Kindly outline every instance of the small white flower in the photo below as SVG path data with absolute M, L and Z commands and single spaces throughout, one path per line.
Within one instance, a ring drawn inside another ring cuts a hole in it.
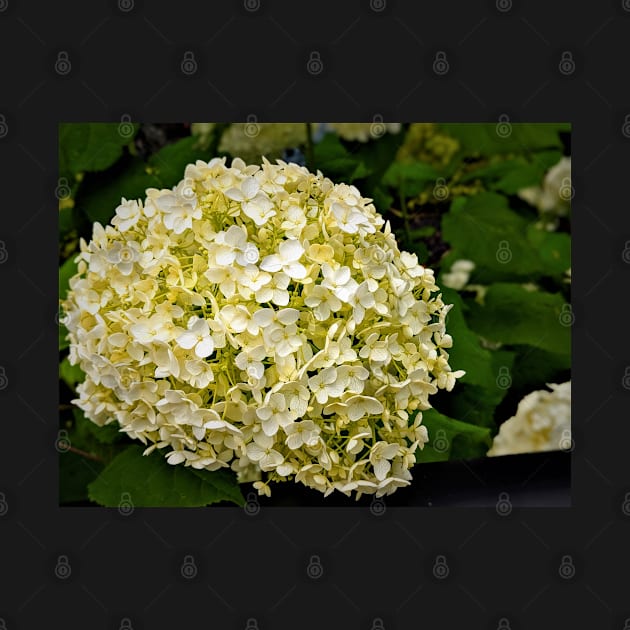
M 320 285 L 332 291 L 335 296 L 344 303 L 348 303 L 352 301 L 359 285 L 351 276 L 351 271 L 349 267 L 343 266 L 336 270 L 325 263 L 322 266 L 322 273 L 324 278 Z
M 304 253 L 304 248 L 297 239 L 287 239 L 280 243 L 278 253 L 264 257 L 259 267 L 264 271 L 273 272 L 283 272 L 292 279 L 303 279 L 306 275 L 306 270 L 304 266 L 298 262 Z
M 376 477 L 379 482 L 385 479 L 391 468 L 391 460 L 399 454 L 401 446 L 397 444 L 389 444 L 384 441 L 379 441 L 372 447 L 369 458 L 374 468 L 374 472 Z
M 327 402 L 329 398 L 339 396 L 343 390 L 343 385 L 338 382 L 337 375 L 337 370 L 333 367 L 329 367 L 322 370 L 317 374 L 308 379 L 308 383 L 316 398 L 317 402 L 323 404 Z
M 241 183 L 240 188 L 231 188 L 223 193 L 230 199 L 240 202 L 244 214 L 254 221 L 257 226 L 261 226 L 267 223 L 267 221 L 276 215 L 273 203 L 265 193 L 260 191 L 260 183 L 253 177 L 247 177 Z
M 202 358 L 210 356 L 214 351 L 214 343 L 207 320 L 201 318 L 191 317 L 187 325 L 188 330 L 177 337 L 177 343 L 181 348 L 188 349 L 193 349 L 197 357 Z
M 299 449 L 303 446 L 307 446 L 311 447 L 315 446 L 318 442 L 320 431 L 319 427 L 311 420 L 306 420 L 299 422 L 295 422 L 285 427 L 285 431 L 287 436 L 286 443 L 289 448 L 293 450 Z
M 134 264 L 140 260 L 140 244 L 134 241 L 128 241 L 124 242 L 116 241 L 112 245 L 107 251 L 105 256 L 108 262 L 114 265 L 123 275 L 128 276 L 131 274 L 134 268 Z

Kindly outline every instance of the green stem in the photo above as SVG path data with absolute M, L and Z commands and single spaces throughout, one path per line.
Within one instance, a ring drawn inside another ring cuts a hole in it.
M 85 458 L 101 463 L 105 463 L 104 459 L 98 456 L 83 450 L 77 448 L 72 446 L 68 448 L 69 451 L 74 453 Z

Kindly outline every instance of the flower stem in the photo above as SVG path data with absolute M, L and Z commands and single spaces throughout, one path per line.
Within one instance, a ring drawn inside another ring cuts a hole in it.
M 77 448 L 72 446 L 70 446 L 67 450 L 88 459 L 101 463 L 105 463 L 104 459 L 98 456 L 83 450 Z

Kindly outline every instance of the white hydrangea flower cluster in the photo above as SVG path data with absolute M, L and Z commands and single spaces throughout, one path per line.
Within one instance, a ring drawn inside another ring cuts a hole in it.
M 492 446 L 486 455 L 494 456 L 565 449 L 565 443 L 571 442 L 571 381 L 560 384 L 548 384 L 552 391 L 542 390 L 534 391 L 524 397 L 519 403 L 516 415 L 501 424 L 499 432 L 495 437 Z
M 69 360 L 87 373 L 74 402 L 99 426 L 117 420 L 124 432 L 148 446 L 145 453 L 164 448 L 168 463 L 212 470 L 230 466 L 242 481 L 255 481 L 260 493 L 270 494 L 269 483 L 292 479 L 327 494 L 332 492 L 388 494 L 409 484 L 416 451 L 429 441 L 420 411 L 430 408 L 428 397 L 439 389 L 451 390 L 463 371 L 451 371 L 448 350 L 453 341 L 444 328 L 449 305 L 443 304 L 432 270 L 419 265 L 416 255 L 399 251 L 390 227 L 354 186 L 335 183 L 298 165 L 283 162 L 248 165 L 238 157 L 228 166 L 224 157 L 186 166 L 184 179 L 171 190 L 147 189 L 145 201 L 123 200 L 109 226 L 95 225 L 91 242 L 82 241 L 77 272 L 63 307 L 71 344 Z

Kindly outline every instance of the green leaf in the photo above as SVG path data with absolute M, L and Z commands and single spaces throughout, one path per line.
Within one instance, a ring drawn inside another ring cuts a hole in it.
M 61 362 L 59 366 L 59 376 L 68 386 L 70 388 L 74 390 L 77 383 L 84 381 L 85 375 L 79 366 L 80 365 L 71 365 L 67 356 Z
M 442 414 L 433 408 L 422 412 L 422 422 L 427 427 L 429 442 L 425 444 L 423 449 L 416 452 L 416 461 L 421 463 L 459 459 L 471 459 L 485 455 L 492 442 L 490 429 L 459 421 Z
M 103 469 L 103 464 L 99 462 L 89 460 L 71 451 L 59 454 L 59 503 L 62 505 L 73 502 L 88 500 L 88 484 L 95 480 Z
M 322 169 L 321 165 L 336 159 L 347 158 L 351 155 L 342 143 L 339 138 L 335 133 L 327 133 L 322 139 L 322 140 L 313 146 L 313 156 L 316 168 Z
M 444 240 L 450 244 L 452 250 L 442 260 L 442 269 L 449 270 L 454 261 L 460 259 L 470 259 L 476 264 L 475 275 L 478 282 L 485 283 L 494 281 L 545 275 L 554 275 L 565 271 L 570 265 L 570 237 L 566 234 L 556 234 L 537 229 L 524 218 L 509 208 L 505 197 L 495 193 L 481 193 L 468 199 L 465 204 L 454 204 L 442 220 L 442 232 Z
M 111 445 L 126 435 L 120 431 L 120 426 L 118 422 L 114 420 L 105 425 L 100 426 L 85 417 L 82 411 L 77 408 L 73 408 L 74 426 L 74 435 L 77 435 L 83 444 L 96 447 L 95 450 L 100 452 L 98 444 L 94 444 L 94 440 L 100 444 L 107 445 Z M 72 440 L 73 434 L 70 435 Z
M 76 228 L 74 220 L 74 213 L 73 208 L 65 207 L 59 210 L 58 231 L 60 236 L 64 235 Z
M 526 238 L 532 248 L 536 251 L 541 262 L 541 270 L 548 274 L 564 274 L 571 266 L 571 238 L 569 234 L 561 232 L 549 232 L 530 224 L 527 228 Z
M 86 177 L 76 199 L 76 204 L 88 218 L 92 222 L 98 222 L 104 225 L 108 224 L 115 214 L 116 209 L 120 204 L 123 197 L 127 199 L 144 199 L 146 189 L 152 187 L 161 188 L 161 182 L 149 169 L 146 163 L 141 158 L 129 158 L 123 160 L 113 168 L 95 177 Z
M 551 352 L 564 355 L 570 354 L 571 346 L 571 327 L 563 325 L 561 315 L 566 309 L 564 298 L 559 294 L 553 294 L 540 291 L 530 291 L 516 284 L 504 283 L 496 283 L 489 287 L 484 300 L 484 305 L 472 305 L 468 321 L 471 328 L 487 339 L 506 344 L 526 344 Z
M 374 204 L 378 212 L 382 214 L 387 212 L 391 208 L 393 201 L 393 197 L 385 191 L 380 187 L 375 187 L 372 194 L 373 198 Z
M 314 146 L 313 151 L 313 156 L 315 168 L 321 170 L 325 176 L 350 182 L 367 177 L 372 172 L 363 162 L 358 155 L 351 154 L 343 145 L 336 134 L 327 134 L 321 141 Z
M 63 324 L 59 324 L 58 341 L 58 350 L 60 351 L 65 349 L 69 347 L 70 343 L 68 339 L 67 340 L 67 335 L 68 331 Z
M 241 506 L 245 503 L 233 473 L 226 471 L 205 472 L 195 471 L 182 465 L 169 465 L 160 452 L 154 452 L 148 456 L 142 456 L 143 447 L 134 445 L 129 447 L 112 460 L 98 478 L 89 485 L 89 496 L 92 501 L 107 507 L 117 507 L 123 493 L 130 493 L 133 504 L 137 507 L 200 507 L 226 500 Z
M 458 379 L 458 383 L 467 383 L 479 385 L 486 388 L 495 388 L 495 377 L 492 367 L 492 357 L 491 352 L 481 346 L 478 335 L 469 328 L 464 317 L 464 304 L 458 293 L 454 289 L 443 288 L 442 293 L 444 302 L 453 305 L 447 316 L 446 331 L 453 337 L 453 347 L 448 349 L 449 357 L 449 363 L 453 370 L 465 369 L 466 373 L 462 378 Z
M 544 173 L 542 169 L 537 164 L 526 164 L 512 169 L 501 177 L 491 188 L 501 191 L 507 194 L 515 194 L 522 189 L 530 186 L 539 185 L 543 177 Z
M 571 367 L 571 359 L 570 354 L 558 354 L 534 347 L 528 346 L 523 346 L 518 348 L 512 371 L 513 386 L 526 391 L 531 391 L 542 388 L 542 384 L 550 382 L 561 382 L 557 380 L 560 375 L 566 381 L 566 373 Z
M 132 134 L 120 134 L 120 123 L 60 123 L 59 128 L 59 175 L 68 177 L 81 172 L 105 170 L 120 158 L 124 146 L 129 143 L 137 131 L 139 125 L 131 124 Z
M 559 148 L 563 146 L 559 133 L 565 130 L 565 125 L 554 123 L 511 123 L 510 134 L 503 138 L 497 131 L 498 127 L 497 123 L 478 124 L 480 123 L 441 123 L 440 128 L 458 140 L 463 150 L 472 155 L 490 156 L 495 154 L 508 153 L 526 153 L 542 149 Z
M 208 160 L 211 156 L 207 149 L 203 149 L 197 145 L 197 138 L 194 136 L 190 136 L 181 139 L 164 147 L 149 157 L 148 163 L 151 172 L 160 182 L 161 187 L 167 188 L 171 188 L 183 179 L 185 167 L 189 164 L 194 163 L 198 160 Z
M 413 197 L 418 195 L 430 184 L 434 183 L 439 176 L 439 174 L 434 167 L 429 164 L 421 162 L 403 163 L 397 162 L 393 162 L 383 176 L 383 183 L 397 190 L 401 190 L 403 195 L 407 197 Z

